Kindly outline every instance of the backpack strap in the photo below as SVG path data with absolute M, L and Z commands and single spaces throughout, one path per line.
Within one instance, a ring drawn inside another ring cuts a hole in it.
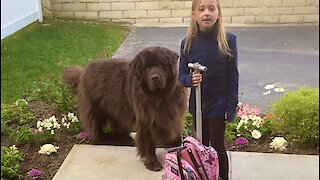
M 189 149 L 188 147 L 187 152 L 197 172 L 201 178 L 203 180 L 209 179 L 207 173 L 204 168 L 203 163 L 202 165 L 201 161 L 200 162 L 201 164 L 197 164 L 199 163 L 197 162 L 195 157 L 190 148 Z M 200 168 L 202 168 L 205 175 L 205 177 L 202 176 L 204 175 L 200 173 Z M 195 152 L 199 159 L 200 159 L 199 156 L 198 152 L 196 150 Z M 194 147 L 191 148 L 195 149 Z
M 176 154 L 177 154 L 177 158 L 179 170 L 180 175 L 181 179 L 181 180 L 185 180 L 185 177 L 183 173 L 181 162 L 181 160 L 180 155 L 181 157 L 180 152 L 179 150 Z

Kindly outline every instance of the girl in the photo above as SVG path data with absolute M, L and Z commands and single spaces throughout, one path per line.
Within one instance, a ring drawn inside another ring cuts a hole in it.
M 226 33 L 222 23 L 222 18 L 220 4 L 219 0 L 193 0 L 192 4 L 191 21 L 187 34 L 187 37 L 182 40 L 180 52 L 179 81 L 186 87 L 192 87 L 189 102 L 189 110 L 193 117 L 195 126 L 195 92 L 194 88 L 201 82 L 202 106 L 202 132 L 203 144 L 215 148 L 218 153 L 219 161 L 219 175 L 223 180 L 227 180 L 229 168 L 227 155 L 224 143 L 225 122 L 233 120 L 236 114 L 236 109 L 238 101 L 238 84 L 239 78 L 237 66 L 237 51 L 236 36 L 230 33 Z M 202 74 L 194 72 L 190 74 L 190 69 L 187 64 L 197 62 L 203 65 L 207 66 L 208 70 Z

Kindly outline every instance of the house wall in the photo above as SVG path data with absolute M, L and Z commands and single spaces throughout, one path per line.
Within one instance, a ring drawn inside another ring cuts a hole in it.
M 157 24 L 189 24 L 190 18 L 190 13 L 192 1 L 188 0 L 41 0 L 46 2 L 47 6 L 50 6 L 51 13 L 54 17 L 62 19 L 79 19 L 105 21 L 120 22 L 128 22 L 134 24 L 146 25 Z M 222 12 L 222 16 L 224 23 L 231 24 L 274 24 L 319 23 L 319 0 L 221 0 Z

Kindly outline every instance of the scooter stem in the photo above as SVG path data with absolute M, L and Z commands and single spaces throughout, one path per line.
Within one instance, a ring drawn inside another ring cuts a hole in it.
M 201 83 L 199 83 L 199 85 L 195 87 L 196 99 L 196 135 L 198 140 L 202 143 L 202 118 L 201 101 Z M 205 66 L 203 66 L 197 62 L 195 63 L 190 63 L 189 62 L 188 67 L 193 69 L 197 72 L 200 73 L 202 71 L 206 71 L 207 69 L 207 67 Z

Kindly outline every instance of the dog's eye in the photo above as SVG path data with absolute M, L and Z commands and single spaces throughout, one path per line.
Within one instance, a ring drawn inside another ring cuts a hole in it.
M 163 64 L 159 64 L 158 67 L 163 68 L 165 66 Z

